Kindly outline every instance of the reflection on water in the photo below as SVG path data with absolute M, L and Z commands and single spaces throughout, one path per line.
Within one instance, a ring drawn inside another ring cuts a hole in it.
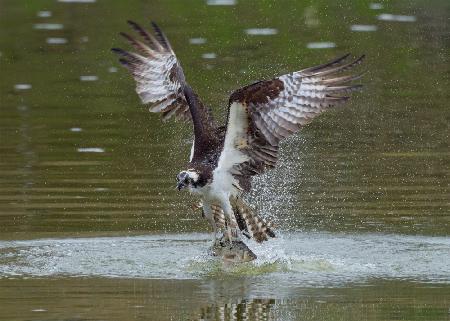
M 416 0 L 377 3 L 368 1 L 328 2 L 275 1 L 263 2 L 208 0 L 185 3 L 173 1 L 127 1 L 63 0 L 42 2 L 2 1 L 0 13 L 0 196 L 0 301 L 2 306 L 0 317 L 6 320 L 187 320 L 259 319 L 276 320 L 448 320 L 449 283 L 450 141 L 448 97 L 449 2 Z M 252 244 L 260 258 L 255 264 L 230 268 L 203 255 L 209 243 L 206 223 L 190 212 L 191 198 L 174 190 L 174 178 L 189 154 L 191 129 L 171 123 L 163 124 L 140 105 L 131 81 L 108 51 L 119 42 L 117 34 L 126 19 L 145 21 L 153 18 L 166 30 L 189 81 L 207 104 L 223 119 L 229 94 L 239 86 L 326 61 L 345 52 L 367 53 L 365 89 L 349 106 L 326 114 L 283 145 L 280 167 L 257 179 L 250 201 L 275 223 L 281 237 L 263 246 Z
M 232 321 L 242 320 L 243 321 L 248 320 L 261 321 L 272 320 L 270 308 L 275 302 L 275 300 L 261 299 L 253 299 L 251 300 L 241 300 L 238 302 L 229 302 L 222 305 L 217 304 L 213 304 L 207 307 L 202 308 L 197 320 L 212 321 L 223 321 L 227 320 Z
M 342 321 L 407 320 L 425 321 L 436 320 L 448 320 L 448 291 L 442 286 L 430 287 L 402 282 L 385 282 L 375 280 L 366 287 L 346 288 L 304 288 L 300 286 L 287 298 L 281 298 L 276 295 L 260 293 L 249 294 L 246 290 L 250 283 L 245 279 L 224 279 L 197 281 L 140 280 L 138 279 L 59 278 L 53 279 L 3 280 L 0 295 L 3 304 L 1 315 L 5 320 L 165 320 L 193 320 L 197 321 L 252 320 L 295 321 L 299 320 Z M 16 306 L 20 301 L 20 311 Z M 15 289 L 20 289 L 19 295 Z

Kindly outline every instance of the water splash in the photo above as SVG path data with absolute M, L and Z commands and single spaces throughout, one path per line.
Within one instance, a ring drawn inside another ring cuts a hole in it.
M 225 264 L 219 259 L 208 256 L 206 252 L 210 244 L 210 235 L 194 233 L 189 234 L 91 238 L 59 239 L 47 239 L 23 241 L 0 241 L 0 277 L 35 276 L 92 276 L 138 278 L 195 279 L 252 276 L 265 282 L 269 279 L 278 283 L 311 285 L 342 285 L 352 282 L 364 282 L 372 278 L 401 279 L 410 279 L 421 282 L 433 282 L 450 283 L 450 271 L 446 261 L 450 254 L 450 238 L 436 237 L 371 234 L 352 235 L 324 233 L 285 233 L 280 237 L 264 244 L 257 244 L 253 242 L 249 244 L 258 257 L 256 261 L 244 264 Z

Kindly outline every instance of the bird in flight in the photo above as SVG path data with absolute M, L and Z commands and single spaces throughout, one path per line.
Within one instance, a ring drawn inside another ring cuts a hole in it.
M 136 91 L 143 104 L 150 104 L 149 111 L 161 114 L 164 121 L 172 118 L 192 123 L 194 138 L 188 164 L 176 177 L 178 190 L 186 189 L 200 197 L 202 214 L 210 223 L 213 229 L 213 252 L 231 261 L 251 261 L 257 257 L 242 241 L 241 234 L 262 243 L 275 235 L 272 226 L 256 213 L 244 198 L 250 190 L 252 177 L 263 173 L 276 166 L 281 141 L 297 132 L 323 112 L 347 102 L 351 92 L 361 88 L 361 84 L 352 84 L 363 74 L 351 75 L 342 74 L 362 62 L 364 55 L 349 61 L 350 53 L 323 64 L 247 85 L 234 91 L 229 98 L 226 125 L 220 125 L 216 123 L 210 109 L 206 107 L 186 80 L 183 70 L 166 36 L 156 24 L 152 22 L 153 33 L 147 31 L 135 22 L 127 21 L 140 38 L 136 38 L 124 33 L 120 33 L 134 48 L 137 52 L 115 48 L 111 50 L 120 56 L 119 60 L 130 72 L 136 83 Z

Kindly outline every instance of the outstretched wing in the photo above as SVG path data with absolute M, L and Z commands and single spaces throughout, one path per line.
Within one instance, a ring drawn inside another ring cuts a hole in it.
M 191 118 L 188 105 L 183 93 L 183 88 L 185 84 L 185 79 L 183 71 L 173 51 L 167 38 L 155 23 L 152 24 L 156 37 L 145 30 L 135 22 L 127 21 L 142 38 L 145 42 L 142 42 L 125 33 L 120 33 L 139 53 L 126 51 L 118 48 L 113 48 L 112 51 L 122 56 L 119 60 L 131 73 L 136 82 L 136 91 L 141 100 L 144 104 L 150 104 L 150 112 L 161 112 L 164 121 L 174 116 L 179 119 L 187 120 Z
M 136 83 L 136 92 L 144 104 L 150 104 L 150 112 L 162 113 L 163 121 L 173 118 L 193 121 L 195 138 L 193 158 L 201 158 L 206 149 L 201 146 L 213 146 L 217 145 L 216 125 L 209 109 L 204 105 L 196 94 L 186 82 L 182 68 L 167 38 L 160 28 L 152 21 L 152 25 L 155 35 L 153 35 L 134 22 L 128 21 L 130 25 L 142 38 L 143 42 L 125 33 L 120 33 L 138 52 L 130 52 L 115 47 L 111 50 L 121 56 L 119 60 L 131 73 Z
M 267 169 L 274 167 L 278 158 L 279 143 L 283 139 L 295 133 L 314 118 L 326 110 L 344 103 L 349 99 L 348 93 L 361 88 L 361 85 L 347 84 L 357 79 L 362 75 L 341 75 L 340 73 L 348 70 L 361 62 L 364 56 L 348 63 L 344 61 L 350 56 L 347 54 L 325 64 L 284 75 L 271 80 L 258 82 L 237 90 L 231 95 L 229 102 L 227 129 L 224 146 L 218 164 L 218 170 L 227 170 L 240 179 L 262 173 Z

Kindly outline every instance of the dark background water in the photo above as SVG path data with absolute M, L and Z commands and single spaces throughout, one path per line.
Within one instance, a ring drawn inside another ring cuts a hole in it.
M 46 238 L 116 236 L 150 234 L 208 232 L 207 224 L 189 209 L 194 198 L 175 192 L 175 176 L 183 167 L 190 151 L 191 129 L 174 122 L 164 124 L 139 103 L 133 81 L 108 49 L 125 45 L 117 32 L 128 31 L 127 18 L 148 26 L 153 18 L 166 32 L 191 84 L 219 118 L 223 121 L 230 92 L 246 84 L 321 63 L 344 53 L 367 54 L 363 92 L 357 94 L 347 107 L 325 114 L 284 144 L 279 168 L 256 180 L 251 198 L 262 214 L 272 219 L 280 231 L 343 233 L 347 235 L 395 234 L 445 238 L 439 250 L 449 254 L 450 214 L 450 125 L 449 91 L 450 51 L 449 1 L 443 0 L 388 1 L 373 4 L 369 1 L 236 1 L 235 5 L 213 6 L 204 1 L 94 1 L 90 3 L 69 3 L 53 1 L 1 0 L 0 5 L 0 239 L 10 241 Z M 87 279 L 76 273 L 68 280 L 56 271 L 42 280 L 33 275 L 12 277 L 7 272 L 20 252 L 20 244 L 13 243 L 12 252 L 0 252 L 0 305 L 9 307 L 1 312 L 5 320 L 34 319 L 167 319 L 172 314 L 176 320 L 189 310 L 187 318 L 214 318 L 224 310 L 261 309 L 267 312 L 267 319 L 288 320 L 370 320 L 387 319 L 444 320 L 448 317 L 450 272 L 443 270 L 444 285 L 427 284 L 406 273 L 406 280 L 372 277 L 360 284 L 343 283 L 341 287 L 304 289 L 300 285 L 268 295 L 254 290 L 248 284 L 226 276 L 202 278 L 195 281 L 115 279 L 103 278 L 101 273 Z M 273 28 L 275 35 L 247 35 L 246 28 Z M 308 49 L 314 42 L 333 42 L 334 48 Z M 353 25 L 368 25 L 372 31 L 352 31 Z M 207 39 L 204 44 L 191 44 L 194 37 Z M 407 15 L 396 19 L 384 14 Z M 256 276 L 251 282 L 264 282 Z M 99 314 L 95 307 L 104 304 Z M 46 311 L 36 311 L 42 304 Z

